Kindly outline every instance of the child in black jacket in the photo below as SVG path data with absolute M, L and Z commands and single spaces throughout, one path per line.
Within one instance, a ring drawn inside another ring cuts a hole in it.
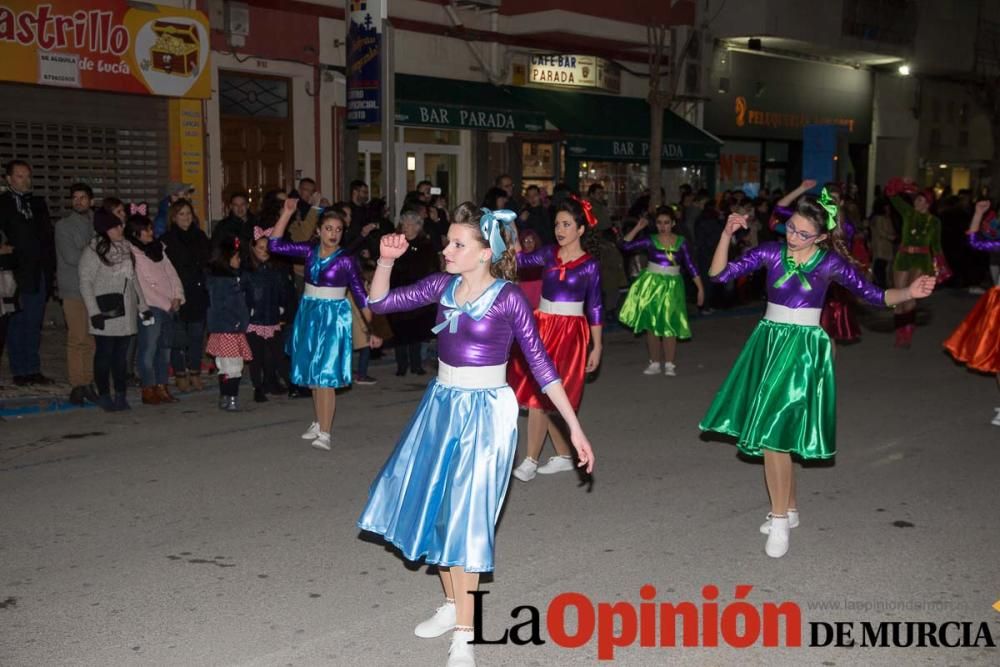
M 216 357 L 216 365 L 219 375 L 220 397 L 219 408 L 228 411 L 239 411 L 238 398 L 239 386 L 245 361 L 254 359 L 245 333 L 249 324 L 249 313 L 244 285 L 240 275 L 240 261 L 239 238 L 227 238 L 213 248 L 212 259 L 209 266 L 208 288 L 210 301 L 207 319 L 207 328 L 210 334 L 205 352 Z
M 272 265 L 268 248 L 268 236 L 258 226 L 255 230 L 255 241 L 250 253 L 248 265 L 244 267 L 242 275 L 246 288 L 246 296 L 250 323 L 247 329 L 247 339 L 253 354 L 253 359 L 250 364 L 250 374 L 254 389 L 254 402 L 264 402 L 268 400 L 266 394 L 283 394 L 285 390 L 280 379 L 284 374 L 285 357 L 280 332 L 287 322 L 290 305 L 295 297 L 294 286 L 288 273 Z

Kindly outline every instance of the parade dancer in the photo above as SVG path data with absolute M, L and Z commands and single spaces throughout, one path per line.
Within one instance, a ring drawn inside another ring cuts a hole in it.
M 421 559 L 438 566 L 446 600 L 433 617 L 415 627 L 415 635 L 430 639 L 454 629 L 448 666 L 473 666 L 473 597 L 481 573 L 493 571 L 494 529 L 506 491 L 517 442 L 518 405 L 506 379 L 506 365 L 513 340 L 517 341 L 537 381 L 567 423 L 580 466 L 591 472 L 595 457 L 556 372 L 539 339 L 534 319 L 523 293 L 510 281 L 515 275 L 513 211 L 480 212 L 470 203 L 457 208 L 443 252 L 447 273 L 431 275 L 410 286 L 388 291 L 393 263 L 409 246 L 401 234 L 383 236 L 369 303 L 375 313 L 399 312 L 437 303 L 439 370 L 393 451 L 370 488 L 368 502 L 357 524 L 362 529 L 380 534 L 410 561 Z
M 697 306 L 703 306 L 705 290 L 684 238 L 673 233 L 676 222 L 673 209 L 664 205 L 657 209 L 655 220 L 657 235 L 633 239 L 649 225 L 649 219 L 644 216 L 624 237 L 621 247 L 624 252 L 631 253 L 646 251 L 649 263 L 630 288 L 619 315 L 619 321 L 637 334 L 646 332 L 649 366 L 642 372 L 646 375 L 658 375 L 661 371 L 668 376 L 676 375 L 675 357 L 677 338 L 686 339 L 692 337 L 688 321 L 685 287 L 680 275 L 682 268 L 688 271 L 697 289 Z
M 901 242 L 893 264 L 893 285 L 910 285 L 920 275 L 938 275 L 938 281 L 944 280 L 944 275 L 940 273 L 945 270 L 941 240 L 941 224 L 939 219 L 928 211 L 935 198 L 931 190 L 921 191 L 913 184 L 894 177 L 886 186 L 885 192 L 893 206 L 903 219 Z M 894 316 L 896 333 L 895 347 L 906 349 L 910 347 L 915 326 L 915 301 L 908 300 L 896 307 Z M 913 194 L 912 205 L 900 195 L 903 191 Z
M 555 366 L 574 411 L 579 410 L 586 374 L 595 371 L 600 363 L 602 348 L 603 307 L 597 240 L 592 231 L 596 221 L 589 208 L 590 203 L 568 198 L 556 207 L 554 230 L 557 245 L 549 245 L 533 253 L 521 252 L 517 254 L 517 268 L 542 268 L 541 300 L 535 314 L 540 338 Z M 514 351 L 507 378 L 520 406 L 528 411 L 526 456 L 512 474 L 525 483 L 538 475 L 574 470 L 573 460 L 562 423 L 554 418 L 555 407 L 536 383 L 523 356 Z M 538 462 L 547 433 L 551 437 L 556 454 L 540 467 Z
M 1000 281 L 982 296 L 972 310 L 944 343 L 945 348 L 955 360 L 966 365 L 971 369 L 985 373 L 995 374 L 1000 386 L 1000 301 Z M 969 245 L 974 249 L 985 252 L 1000 252 L 1000 238 L 988 238 L 979 231 L 983 219 L 989 210 L 990 201 L 981 201 L 976 204 L 975 212 L 967 232 Z M 1000 427 L 1000 407 L 997 407 L 991 424 Z
M 271 233 L 268 248 L 272 254 L 305 259 L 305 289 L 298 308 L 286 350 L 291 359 L 290 380 L 292 384 L 312 388 L 315 420 L 301 437 L 318 449 L 330 450 L 330 432 L 335 413 L 336 389 L 350 384 L 352 380 L 352 323 L 351 306 L 345 296 L 349 288 L 366 321 L 370 321 L 371 313 L 365 304 L 367 299 L 357 261 L 340 247 L 345 225 L 342 214 L 335 210 L 326 210 L 319 219 L 319 241 L 315 243 L 298 243 L 282 240 L 287 226 L 297 209 L 298 199 L 285 199 L 281 214 Z
M 834 343 L 834 353 L 836 348 L 836 343 L 851 343 L 860 339 L 861 331 L 855 311 L 855 300 L 850 291 L 838 284 L 834 283 L 830 285 L 821 315 L 821 325 Z M 861 267 L 852 257 L 850 251 L 853 246 L 855 228 L 842 209 L 841 193 L 838 186 L 829 185 L 823 188 L 818 201 L 826 209 L 837 216 L 838 224 L 829 234 L 830 243 L 836 247 L 838 253 L 848 259 L 857 268 Z M 815 180 L 807 179 L 798 187 L 780 200 L 773 211 L 769 226 L 779 234 L 785 234 L 785 222 L 794 212 L 789 208 L 798 198 L 816 185 Z
M 803 459 L 827 459 L 835 455 L 835 384 L 829 337 L 820 326 L 821 305 L 832 281 L 843 285 L 860 298 L 873 305 L 890 306 L 930 295 L 935 283 L 931 276 L 918 277 L 908 288 L 883 290 L 865 280 L 849 261 L 828 243 L 836 223 L 836 218 L 813 197 L 803 195 L 786 225 L 786 243 L 766 242 L 727 265 L 727 254 L 733 233 L 747 225 L 744 216 L 729 216 L 708 273 L 715 282 L 725 282 L 763 268 L 767 271 L 768 306 L 763 319 L 758 324 L 699 426 L 704 431 L 713 431 L 736 437 L 738 450 L 746 455 L 764 458 L 765 479 L 772 509 L 760 531 L 768 534 L 765 550 L 770 557 L 782 557 L 789 548 L 789 529 L 800 524 L 791 454 Z

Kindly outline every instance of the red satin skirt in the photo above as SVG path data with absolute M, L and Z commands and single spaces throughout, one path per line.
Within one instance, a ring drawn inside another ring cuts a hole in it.
M 987 373 L 1000 373 L 1000 287 L 993 287 L 981 297 L 973 309 L 944 343 L 944 348 L 958 361 L 975 370 Z
M 589 324 L 584 316 L 557 315 L 536 311 L 535 316 L 538 324 L 539 336 L 561 379 L 565 391 L 574 410 L 578 410 L 582 396 L 585 378 L 585 370 L 590 334 Z M 508 370 L 508 383 L 514 391 L 519 405 L 523 408 L 534 408 L 549 411 L 555 411 L 553 404 L 541 391 L 526 362 L 519 347 L 515 344 Z
M 861 334 L 855 311 L 855 297 L 850 291 L 838 284 L 834 283 L 829 287 L 821 316 L 821 325 L 831 339 L 840 342 L 852 342 L 858 340 Z

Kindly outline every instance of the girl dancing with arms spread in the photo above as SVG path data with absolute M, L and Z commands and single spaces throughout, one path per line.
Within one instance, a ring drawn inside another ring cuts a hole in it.
M 345 298 L 349 288 L 366 320 L 370 320 L 371 312 L 365 304 L 367 300 L 358 264 L 352 256 L 345 254 L 341 246 L 344 230 L 344 221 L 340 211 L 326 210 L 319 219 L 319 243 L 296 243 L 283 240 L 286 227 L 297 209 L 298 199 L 286 199 L 280 216 L 272 231 L 268 246 L 272 254 L 305 259 L 305 289 L 294 321 L 292 334 L 287 343 L 287 351 L 291 359 L 290 381 L 294 384 L 311 387 L 316 419 L 302 436 L 318 449 L 330 450 L 330 432 L 335 412 L 336 388 L 350 385 L 352 378 L 352 319 L 350 303 Z
M 662 371 L 669 376 L 676 375 L 675 359 L 677 338 L 691 338 L 684 283 L 680 275 L 682 267 L 689 272 L 698 291 L 697 304 L 700 308 L 704 302 L 704 288 L 684 238 L 674 234 L 675 216 L 673 209 L 663 206 L 656 210 L 656 235 L 634 240 L 639 233 L 648 226 L 649 218 L 643 217 L 623 239 L 622 250 L 628 253 L 646 251 L 650 262 L 630 288 L 618 320 L 638 333 L 646 332 L 650 364 L 643 372 L 647 375 L 658 375 Z
M 539 306 L 535 313 L 539 334 L 548 356 L 552 359 L 574 411 L 579 410 L 586 374 L 598 369 L 602 348 L 603 307 L 597 241 L 591 229 L 597 223 L 587 206 L 571 198 L 557 205 L 554 228 L 557 244 L 544 247 L 534 253 L 518 252 L 517 257 L 518 268 L 542 268 L 542 290 Z M 508 381 L 521 407 L 528 409 L 527 455 L 513 473 L 518 480 L 528 482 L 538 474 L 550 474 L 573 470 L 573 462 L 562 424 L 552 413 L 557 410 L 536 383 L 523 356 L 514 351 L 508 377 Z M 547 432 L 552 439 L 556 454 L 540 467 L 538 462 Z M 592 340 L 593 348 L 587 353 Z
M 493 571 L 494 531 L 508 484 L 517 441 L 518 405 L 505 378 L 511 343 L 516 339 L 537 381 L 569 426 L 571 440 L 587 473 L 594 467 L 594 454 L 539 337 L 530 308 L 520 290 L 510 282 L 515 274 L 513 211 L 480 212 L 470 203 L 457 208 L 444 251 L 447 273 L 431 275 L 410 286 L 388 291 L 393 263 L 409 246 L 400 234 L 383 236 L 370 301 L 372 311 L 383 314 L 437 303 L 439 375 L 430 385 L 394 450 L 370 488 L 368 502 L 357 524 L 361 529 L 377 533 L 397 547 L 408 561 L 423 559 L 438 566 L 446 600 L 433 617 L 415 627 L 417 637 L 436 637 L 454 629 L 448 665 L 454 667 L 475 665 L 472 649 L 473 598 L 468 594 L 478 588 L 479 573 Z
M 944 343 L 945 348 L 955 360 L 966 365 L 971 369 L 985 373 L 995 374 L 1000 385 L 1000 283 L 986 292 L 979 300 L 973 309 Z M 1000 252 L 1000 238 L 989 238 L 980 232 L 981 224 L 990 207 L 990 201 L 977 202 L 974 215 L 967 231 L 969 244 L 974 249 L 985 252 Z M 991 424 L 1000 427 L 1000 407 L 997 407 Z
M 866 281 L 848 260 L 829 245 L 830 232 L 836 224 L 836 216 L 825 210 L 813 196 L 802 196 L 786 226 L 786 243 L 764 243 L 727 265 L 727 255 L 731 236 L 747 223 L 742 216 L 729 216 L 709 271 L 712 281 L 724 282 L 763 268 L 767 271 L 768 306 L 763 320 L 759 322 L 699 426 L 702 430 L 723 433 L 737 438 L 737 448 L 746 455 L 764 458 L 765 479 L 772 509 L 760 531 L 768 534 L 765 552 L 775 558 L 785 555 L 789 545 L 789 529 L 799 524 L 791 453 L 803 459 L 826 459 L 835 455 L 835 387 L 830 338 L 820 326 L 821 309 L 828 286 L 835 281 L 872 305 L 889 306 L 930 295 L 935 284 L 932 276 L 920 276 L 908 288 L 883 290 Z

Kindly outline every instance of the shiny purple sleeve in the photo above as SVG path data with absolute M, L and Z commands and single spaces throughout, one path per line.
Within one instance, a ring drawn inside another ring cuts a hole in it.
M 532 268 L 544 268 L 547 261 L 547 252 L 548 248 L 541 248 L 532 252 L 521 252 L 516 255 L 517 269 Z
M 838 283 L 850 291 L 857 297 L 872 305 L 885 307 L 885 293 L 883 289 L 866 280 L 854 265 L 839 255 L 835 255 L 830 277 L 833 281 Z
M 777 216 L 784 222 L 793 215 L 795 211 L 792 208 L 780 205 L 776 205 L 773 210 L 772 214 Z
M 307 259 L 312 249 L 312 244 L 308 243 L 297 243 L 281 239 L 270 238 L 268 242 L 268 248 L 271 253 L 280 255 Z
M 728 263 L 721 273 L 715 276 L 710 276 L 711 281 L 717 283 L 725 283 L 736 278 L 752 273 L 762 267 L 768 258 L 766 252 L 768 244 L 753 247 L 739 258 Z
M 596 260 L 590 262 L 587 288 L 585 296 L 585 310 L 589 326 L 603 326 L 603 295 L 599 264 Z
M 649 236 L 644 235 L 629 241 L 623 241 L 620 243 L 620 247 L 623 252 L 630 253 L 635 253 L 650 250 L 653 246 Z
M 413 284 L 393 289 L 380 299 L 375 301 L 368 299 L 368 306 L 374 314 L 384 314 L 408 311 L 438 302 L 452 276 L 444 273 L 437 273 L 426 277 Z
M 980 233 L 967 234 L 969 244 L 973 249 L 984 252 L 1000 252 L 1000 239 L 994 240 L 987 238 Z
M 553 383 L 561 380 L 539 337 L 536 320 L 523 292 L 511 285 L 506 285 L 499 298 L 503 299 L 505 313 L 509 316 L 513 334 L 534 377 L 543 392 Z
M 679 260 L 677 263 L 684 266 L 692 278 L 698 278 L 699 274 L 690 252 L 690 244 L 685 240 L 680 246 L 678 253 L 680 255 Z
M 350 256 L 347 261 L 348 281 L 348 286 L 359 309 L 367 306 L 367 294 L 366 294 L 359 264 L 356 256 Z

